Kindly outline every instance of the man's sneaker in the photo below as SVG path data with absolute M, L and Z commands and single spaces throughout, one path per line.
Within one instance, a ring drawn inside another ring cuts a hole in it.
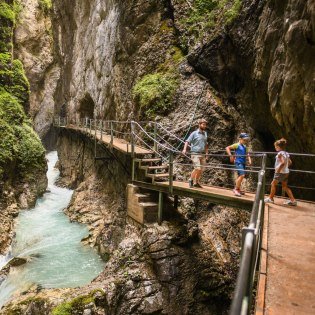
M 284 202 L 283 205 L 293 206 L 297 206 L 297 201 L 294 201 L 288 200 Z
M 241 197 L 242 196 L 240 191 L 237 189 L 233 189 L 233 192 L 235 196 Z
M 195 188 L 202 188 L 202 186 L 198 183 L 197 183 L 193 185 Z
M 194 184 L 193 186 L 193 181 L 194 180 L 190 179 L 188 181 L 189 184 L 189 188 L 193 188 Z
M 267 198 L 265 198 L 264 201 L 266 203 L 274 203 L 274 200 L 269 197 Z

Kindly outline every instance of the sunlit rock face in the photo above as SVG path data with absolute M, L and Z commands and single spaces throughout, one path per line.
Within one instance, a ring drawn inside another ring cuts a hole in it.
M 23 63 L 26 74 L 30 84 L 30 104 L 29 113 L 34 119 L 34 127 L 42 139 L 49 130 L 51 124 L 54 112 L 54 101 L 53 99 L 57 81 L 59 77 L 59 69 L 54 60 L 53 49 L 53 39 L 51 25 L 51 20 L 48 15 L 48 12 L 44 12 L 40 6 L 38 0 L 21 0 L 21 10 L 19 14 L 19 19 L 15 29 L 14 40 L 16 57 L 20 59 Z

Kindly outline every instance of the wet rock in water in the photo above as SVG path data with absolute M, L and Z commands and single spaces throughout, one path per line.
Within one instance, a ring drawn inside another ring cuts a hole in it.
M 26 262 L 27 264 L 27 259 L 22 257 L 15 257 L 11 259 L 8 263 L 9 266 L 13 267 L 17 267 L 25 264 Z

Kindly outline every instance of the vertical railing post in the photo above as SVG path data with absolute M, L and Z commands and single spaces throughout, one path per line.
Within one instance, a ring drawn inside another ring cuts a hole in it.
M 114 139 L 113 130 L 113 123 L 114 122 L 110 121 L 110 134 L 111 138 L 110 143 L 112 147 L 113 145 L 113 137 Z
M 88 126 L 88 117 L 86 117 L 85 120 L 85 131 L 87 134 Z
M 132 157 L 132 182 L 135 181 L 135 159 L 136 158 Z
M 100 123 L 100 128 L 101 136 L 101 140 L 102 142 L 103 132 L 103 120 L 101 120 Z
M 92 134 L 92 119 L 89 119 L 89 133 Z
M 58 122 L 60 128 L 61 125 L 61 117 L 59 115 Z
M 95 137 L 94 142 L 94 154 L 95 152 L 94 156 L 96 159 L 97 153 L 97 119 L 95 119 L 94 124 L 94 130 L 95 128 L 94 133 L 94 139 Z
M 157 122 L 154 122 L 154 148 L 153 146 L 154 152 L 157 152 L 157 148 L 158 150 L 157 145 Z
M 173 151 L 170 150 L 169 153 L 169 189 L 170 195 L 173 195 L 173 159 L 174 161 Z
M 159 191 L 158 208 L 158 224 L 161 225 L 163 218 L 163 192 Z
M 133 159 L 135 155 L 135 126 L 134 121 L 131 121 L 131 155 Z

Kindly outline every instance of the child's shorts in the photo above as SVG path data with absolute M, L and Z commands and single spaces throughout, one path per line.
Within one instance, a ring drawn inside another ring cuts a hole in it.
M 289 173 L 275 173 L 274 176 L 274 180 L 277 180 L 279 182 L 286 182 L 288 181 Z
M 235 163 L 235 168 L 237 171 L 238 176 L 246 175 L 246 170 L 245 172 L 246 165 L 242 163 Z

